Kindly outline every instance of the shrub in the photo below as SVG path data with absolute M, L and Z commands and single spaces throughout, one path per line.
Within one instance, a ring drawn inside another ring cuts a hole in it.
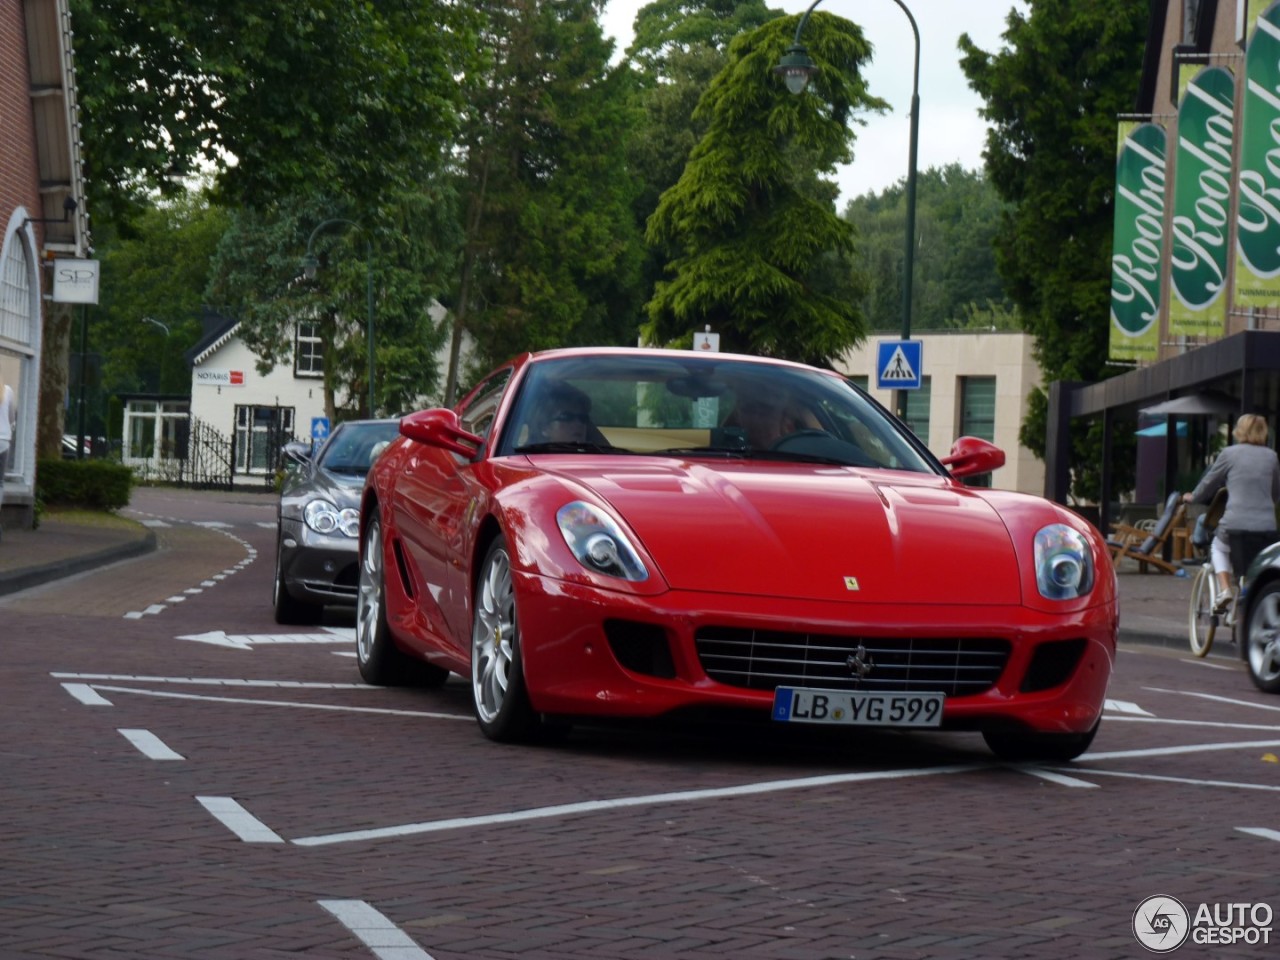
M 120 464 L 99 460 L 71 460 L 49 459 L 37 463 L 36 496 L 45 506 L 74 507 L 102 510 L 115 510 L 128 505 L 133 481 L 133 473 L 129 468 Z

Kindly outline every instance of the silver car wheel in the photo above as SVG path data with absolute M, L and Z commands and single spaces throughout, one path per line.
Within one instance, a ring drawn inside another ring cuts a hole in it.
M 1280 591 L 1268 590 L 1259 599 L 1248 624 L 1247 636 L 1249 669 L 1256 682 L 1273 688 L 1280 680 Z
M 472 641 L 472 680 L 475 708 L 482 723 L 493 723 L 504 705 L 512 677 L 516 625 L 515 620 L 515 597 L 509 556 L 504 548 L 491 553 L 482 572 L 476 602 Z
M 357 604 L 357 652 L 360 663 L 369 663 L 373 655 L 375 645 L 378 641 L 377 633 L 380 627 L 383 593 L 383 560 L 380 524 L 375 518 L 367 527 L 360 565 Z

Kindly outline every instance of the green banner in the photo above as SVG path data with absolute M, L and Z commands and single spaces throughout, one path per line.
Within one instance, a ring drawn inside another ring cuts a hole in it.
M 1171 224 L 1171 294 L 1168 313 L 1170 334 L 1220 337 L 1226 329 L 1226 299 L 1223 295 L 1227 273 L 1233 151 L 1235 82 L 1232 73 L 1223 67 L 1202 68 L 1188 85 L 1179 110 L 1173 189 L 1173 214 Z
M 1245 82 L 1238 182 L 1239 206 L 1237 224 L 1237 268 L 1235 284 L 1235 302 L 1241 307 L 1267 307 L 1280 305 L 1280 168 L 1269 161 L 1268 155 L 1280 148 L 1280 3 L 1272 3 L 1259 18 L 1247 48 L 1245 60 Z
M 1122 124 L 1118 144 L 1113 242 L 1109 355 L 1113 360 L 1158 360 L 1161 263 L 1164 218 L 1166 135 L 1163 128 L 1153 122 L 1135 126 Z

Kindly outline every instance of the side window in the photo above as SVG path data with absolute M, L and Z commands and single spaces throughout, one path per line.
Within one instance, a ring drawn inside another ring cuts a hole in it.
M 296 326 L 295 349 L 295 375 L 301 377 L 323 377 L 323 344 L 320 337 L 319 324 L 312 321 L 299 321 Z
M 503 395 L 512 375 L 512 370 L 508 368 L 494 374 L 466 399 L 459 412 L 461 426 L 470 432 L 486 438 Z

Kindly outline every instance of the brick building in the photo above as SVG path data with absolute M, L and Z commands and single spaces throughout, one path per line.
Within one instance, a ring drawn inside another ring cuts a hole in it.
M 58 258 L 84 258 L 87 254 L 87 220 L 82 191 L 68 0 L 6 0 L 0 4 L 0 376 L 15 391 L 19 420 L 4 470 L 3 523 L 30 527 L 33 518 L 36 437 L 40 399 L 43 338 L 47 309 L 68 309 L 67 305 L 48 305 L 42 295 L 50 280 L 40 266 Z

